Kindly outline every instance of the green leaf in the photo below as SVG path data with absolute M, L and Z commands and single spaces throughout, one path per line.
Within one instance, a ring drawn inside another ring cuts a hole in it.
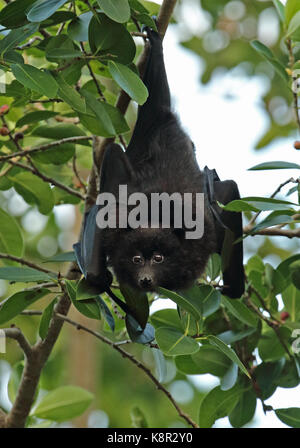
M 10 254 L 16 256 L 22 256 L 24 247 L 24 244 L 22 235 L 21 230 L 16 220 L 2 209 L 0 209 L 0 252 Z
M 40 337 L 44 340 L 46 338 L 48 331 L 50 323 L 53 313 L 54 306 L 55 306 L 57 302 L 57 298 L 56 298 L 45 308 L 40 321 L 39 329 L 39 333 Z
M 128 0 L 97 0 L 97 2 L 99 6 L 109 18 L 117 22 L 122 23 L 127 22 L 130 18 L 130 8 L 128 2 Z
M 289 23 L 293 17 L 300 9 L 300 0 L 287 0 L 285 7 L 285 11 L 286 23 L 289 24 Z
M 222 208 L 227 211 L 258 211 L 279 210 L 293 210 L 292 206 L 298 205 L 291 202 L 274 199 L 269 198 L 257 197 L 245 197 L 240 200 L 236 200 L 231 202 Z
M 287 408 L 275 409 L 275 412 L 277 416 L 282 422 L 291 427 L 300 429 L 300 408 L 290 407 L 292 408 Z
M 199 416 L 199 424 L 200 428 L 208 428 L 212 427 L 216 420 L 224 417 L 228 416 L 236 405 L 239 399 L 243 392 L 243 390 L 241 387 L 237 386 L 227 391 L 222 391 L 219 386 L 218 386 L 205 395 L 200 405 Z
M 297 31 L 297 30 L 300 26 L 300 11 L 298 11 L 292 18 L 288 26 L 287 33 L 286 32 L 286 37 L 290 37 L 293 33 Z
M 5 53 L 22 43 L 25 40 L 37 31 L 38 27 L 36 24 L 28 24 L 24 26 L 23 27 L 12 30 L 0 41 L 0 53 L 2 57 L 4 53 Z
M 273 3 L 276 9 L 280 19 L 283 24 L 285 21 L 285 7 L 281 2 L 280 0 L 273 0 Z
M 0 309 L 0 325 L 4 324 L 4 323 L 9 321 L 19 314 L 25 309 L 29 307 L 29 306 L 49 293 L 48 289 L 43 288 L 37 291 L 31 290 L 33 291 L 23 291 L 16 293 L 8 298 L 3 304 Z
M 52 59 L 69 59 L 80 58 L 84 55 L 80 51 L 73 48 L 72 49 L 66 48 L 53 48 L 55 49 L 50 49 L 46 51 L 46 55 L 47 59 L 51 60 Z
M 24 267 L 0 267 L 0 278 L 6 280 L 17 282 L 25 282 L 53 281 L 53 277 L 45 273 L 35 269 Z
M 74 156 L 75 152 L 75 144 L 69 143 L 65 143 L 59 145 L 40 152 L 38 152 L 32 155 L 33 160 L 39 162 L 39 163 L 48 165 L 49 164 L 60 165 L 64 164 Z M 53 190 L 51 189 L 51 190 L 53 194 Z
M 246 368 L 240 360 L 234 351 L 218 338 L 215 336 L 211 335 L 207 337 L 209 342 L 219 348 L 232 362 L 236 363 L 242 372 L 246 374 L 249 378 L 251 378 Z
M 11 68 L 14 75 L 19 82 L 23 85 L 39 93 L 48 97 L 48 98 L 52 98 L 56 96 L 58 89 L 58 85 L 53 77 L 48 72 L 40 70 L 33 66 L 26 64 L 12 64 Z
M 208 276 L 209 276 L 211 280 L 214 280 L 220 275 L 221 271 L 221 258 L 219 254 L 215 253 L 211 255 L 208 261 L 206 268 L 206 272 Z
M 68 34 L 72 40 L 75 40 L 80 42 L 84 42 L 88 40 L 88 30 L 91 19 L 93 17 L 93 13 L 90 11 L 87 12 L 82 14 L 71 21 L 68 27 Z
M 115 136 L 117 134 L 110 117 L 108 113 L 104 103 L 100 101 L 97 100 L 92 93 L 91 93 L 86 90 L 82 89 L 82 94 L 86 99 L 87 104 L 95 114 L 96 118 L 100 121 L 107 134 L 111 136 Z
M 256 404 L 257 398 L 253 391 L 249 390 L 244 392 L 239 399 L 235 407 L 232 411 L 229 416 L 229 420 L 231 424 L 234 428 L 239 428 L 243 426 L 251 420 L 254 416 L 256 408 Z
M 263 170 L 282 169 L 300 169 L 300 165 L 297 164 L 284 161 L 275 161 L 273 162 L 266 162 L 255 166 L 249 169 L 250 170 Z
M 281 359 L 276 362 L 267 362 L 269 363 L 264 362 L 258 365 L 255 370 L 255 377 L 259 388 L 261 392 L 261 399 L 266 400 L 273 395 L 277 388 L 277 382 L 283 369 L 285 363 L 285 359 Z
M 238 368 L 237 364 L 233 363 L 232 363 L 228 370 L 225 374 L 221 379 L 221 383 L 220 386 L 223 391 L 231 389 L 236 383 L 238 378 Z
M 147 89 L 140 78 L 131 70 L 126 66 L 122 64 L 115 62 L 109 61 L 108 66 L 110 72 L 113 78 L 122 89 L 135 101 L 140 105 L 144 104 L 146 102 L 148 95 Z
M 86 105 L 84 100 L 77 91 L 66 82 L 62 75 L 58 74 L 55 77 L 55 78 L 59 86 L 58 92 L 58 96 L 62 99 L 68 104 L 76 111 L 84 113 L 86 112 Z
M 77 386 L 63 386 L 51 391 L 43 397 L 37 406 L 32 412 L 31 414 L 38 418 L 47 419 L 59 422 L 70 420 L 82 414 L 90 405 L 94 397 L 91 393 Z
M 300 260 L 296 261 L 290 265 L 291 274 L 291 278 L 294 285 L 299 291 L 300 289 Z
M 46 263 L 52 262 L 56 263 L 61 262 L 72 262 L 76 261 L 76 257 L 75 256 L 74 251 L 69 251 L 71 252 L 67 252 L 61 253 L 45 260 Z
M 269 48 L 264 45 L 264 44 L 257 40 L 255 40 L 251 42 L 252 47 L 262 56 L 273 66 L 275 70 L 284 81 L 287 82 L 289 81 L 289 76 L 286 71 L 284 66 L 277 60 Z
M 291 322 L 297 322 L 300 318 L 300 291 L 293 285 L 291 285 L 286 288 L 282 294 L 282 299 L 284 303 L 284 309 L 289 313 Z
M 55 13 L 55 11 L 65 4 L 68 0 L 45 0 L 43 1 L 39 1 L 34 4 L 27 12 L 27 19 L 31 22 L 41 22 L 45 20 L 53 14 Z
M 31 4 L 37 0 L 16 0 L 8 4 L 0 10 L 0 24 L 4 27 L 9 29 L 22 26 L 27 22 L 25 12 Z
M 230 330 L 224 332 L 217 335 L 217 337 L 221 340 L 226 344 L 232 344 L 243 339 L 252 334 L 256 331 L 256 328 L 250 328 L 250 329 L 242 331 L 235 332 Z
M 290 345 L 287 343 L 291 333 L 289 329 L 285 327 L 280 327 L 278 331 L 281 341 L 280 341 L 272 329 L 270 329 L 262 333 L 261 339 L 259 340 L 258 347 L 259 355 L 262 360 L 266 362 L 270 362 L 280 360 L 286 353 L 286 352 L 281 342 L 282 341 L 287 345 Z
M 162 352 L 161 351 L 156 349 L 157 350 L 153 350 L 153 355 L 155 363 L 156 369 L 156 376 L 159 382 L 164 382 L 166 381 L 167 373 L 167 367 L 165 358 Z
M 152 324 L 155 328 L 164 327 L 173 327 L 181 331 L 183 330 L 182 324 L 178 314 L 177 310 L 173 309 L 165 309 L 157 311 L 150 316 L 150 320 Z
M 183 355 L 195 353 L 199 350 L 199 345 L 196 341 L 191 338 L 186 336 L 182 333 L 172 327 L 159 327 L 155 332 L 155 336 L 158 344 L 160 348 L 165 355 L 172 356 Z
M 99 293 L 103 291 L 96 287 L 97 286 L 93 286 L 84 278 L 82 278 L 79 282 L 77 287 L 76 294 L 76 300 L 79 301 L 88 300 L 92 298 L 98 297 Z
M 218 348 L 208 344 L 206 345 L 201 345 L 197 353 L 190 355 L 178 356 L 174 359 L 178 370 L 186 374 L 210 374 L 219 377 L 223 377 L 228 370 L 231 364 L 231 362 L 228 357 L 223 354 Z
M 123 26 L 112 21 L 103 14 L 98 14 L 91 19 L 88 32 L 89 36 L 89 42 L 92 52 L 96 54 L 100 51 L 104 51 L 109 49 L 116 44 L 124 32 L 124 28 Z
M 183 296 L 176 293 L 165 288 L 159 287 L 158 292 L 164 296 L 172 300 L 179 306 L 188 312 L 193 315 L 193 316 L 196 320 L 200 320 L 201 318 L 201 310 L 198 303 L 196 302 L 194 297 L 188 296 L 190 297 L 183 297 Z
M 290 212 L 280 210 L 279 211 L 275 211 L 273 212 L 264 219 L 258 224 L 252 228 L 251 233 L 254 233 L 262 229 L 268 228 L 276 225 L 294 223 L 298 221 L 294 219 L 293 218 L 294 212 L 292 211 L 288 211 Z
M 79 117 L 82 125 L 89 130 L 93 134 L 105 137 L 111 137 L 112 135 L 108 133 L 102 122 L 97 118 L 95 114 L 91 115 L 90 116 L 89 112 L 93 113 L 91 109 L 88 108 L 88 114 L 83 114 L 79 113 Z M 115 107 L 107 103 L 102 103 L 101 106 L 106 112 L 110 118 L 114 129 L 116 134 L 122 134 L 129 131 L 128 125 L 124 117 L 119 110 Z
M 234 315 L 237 319 L 249 326 L 252 327 L 257 327 L 258 319 L 255 314 L 240 301 L 238 300 L 232 301 L 223 296 L 222 298 L 222 302 L 230 313 Z
M 68 294 L 74 306 L 80 313 L 89 318 L 99 320 L 101 319 L 101 315 L 99 307 L 95 300 L 95 299 L 80 301 L 76 300 L 76 284 L 74 284 L 70 281 L 66 280 L 66 286 Z
M 54 199 L 52 191 L 48 183 L 28 172 L 19 172 L 13 176 L 9 173 L 7 176 L 8 179 L 12 181 L 15 189 L 23 198 L 27 203 L 37 205 L 40 213 L 47 215 L 51 212 L 54 206 Z
M 58 114 L 57 112 L 43 110 L 39 111 L 30 112 L 21 117 L 16 123 L 16 127 L 21 127 L 27 124 L 29 124 L 45 120 L 52 118 Z
M 45 125 L 41 125 L 33 130 L 32 135 L 55 140 L 59 140 L 65 138 L 80 136 L 84 136 L 87 134 L 77 126 L 73 124 L 60 123 L 62 124 L 49 126 Z M 90 146 L 89 141 L 82 140 L 79 144 Z

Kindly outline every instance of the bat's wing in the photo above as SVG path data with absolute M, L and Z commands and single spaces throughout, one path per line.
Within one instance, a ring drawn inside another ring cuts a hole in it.
M 237 185 L 233 180 L 220 181 L 220 180 L 215 170 L 210 170 L 205 166 L 206 193 L 207 192 L 210 209 L 215 219 L 217 235 L 218 251 L 222 257 L 222 266 L 224 287 L 222 292 L 226 295 L 232 298 L 240 298 L 244 291 L 244 288 L 243 246 L 242 235 L 243 237 L 242 218 L 242 214 L 237 212 L 224 211 L 217 205 L 217 201 L 225 205 L 233 200 L 240 199 L 240 196 Z
M 81 240 L 73 246 L 79 268 L 89 283 L 98 287 L 99 290 L 106 291 L 109 287 L 112 281 L 112 274 L 107 270 L 106 259 L 106 254 L 104 248 L 104 230 L 98 227 L 96 220 L 97 215 L 102 206 L 95 204 L 85 216 L 83 230 Z M 117 196 L 119 184 L 128 183 L 128 177 L 132 175 L 130 165 L 125 154 L 120 146 L 116 144 L 110 144 L 106 149 L 101 170 L 100 193 L 111 193 Z

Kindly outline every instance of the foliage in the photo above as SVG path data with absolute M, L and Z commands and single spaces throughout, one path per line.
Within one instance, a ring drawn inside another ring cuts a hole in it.
M 4 192 L 0 199 L 0 280 L 10 281 L 8 298 L 0 305 L 0 325 L 21 324 L 33 340 L 47 340 L 48 331 L 56 316 L 56 305 L 63 294 L 67 294 L 78 316 L 100 325 L 100 337 L 109 347 L 103 350 L 105 393 L 100 404 L 110 409 L 113 426 L 124 426 L 130 417 L 134 427 L 149 427 L 146 409 L 151 416 L 149 420 L 166 426 L 175 421 L 168 419 L 169 409 L 133 371 L 124 369 L 122 358 L 119 362 L 108 350 L 129 341 L 132 347 L 128 359 L 141 366 L 141 359 L 147 358 L 145 372 L 154 372 L 161 389 L 166 390 L 173 380 L 189 382 L 190 375 L 212 374 L 221 383 L 203 396 L 193 387 L 195 399 L 187 409 L 197 415 L 197 426 L 210 428 L 217 419 L 228 416 L 232 427 L 241 427 L 253 419 L 257 403 L 261 401 L 265 411 L 274 412 L 281 421 L 292 427 L 299 427 L 299 408 L 275 409 L 264 403 L 280 387 L 296 387 L 300 382 L 299 334 L 294 332 L 300 327 L 300 255 L 290 254 L 275 268 L 256 255 L 246 263 L 247 289 L 243 297 L 233 301 L 221 295 L 221 262 L 217 254 L 211 257 L 204 275 L 192 289 L 178 293 L 161 288 L 156 294 L 138 294 L 131 290 L 115 288 L 114 293 L 132 312 L 125 317 L 105 295 L 89 287 L 83 279 L 73 280 L 62 274 L 62 263 L 74 260 L 72 251 L 43 260 L 57 267 L 55 271 L 25 260 L 30 259 L 42 260 L 36 248 L 36 242 L 22 226 L 22 216 L 15 217 L 8 213 L 6 198 L 12 188 L 21 196 L 28 210 L 37 210 L 49 220 L 41 235 L 58 239 L 59 230 L 54 218 L 55 207 L 61 204 L 78 204 L 85 199 L 87 184 L 85 179 L 93 164 L 92 135 L 128 141 L 130 126 L 115 104 L 119 87 L 140 105 L 146 101 L 147 91 L 138 74 L 134 34 L 140 34 L 141 25 L 156 26 L 151 16 L 159 10 L 152 2 L 133 0 L 62 1 L 17 0 L 6 5 L 2 2 L 0 13 L 0 68 L 6 75 L 5 91 L 0 87 L 0 120 L 0 190 Z M 269 64 L 272 73 L 270 88 L 264 99 L 271 127 L 257 145 L 260 149 L 277 137 L 285 136 L 296 128 L 293 119 L 283 125 L 277 123 L 268 104 L 275 95 L 297 104 L 297 91 L 293 93 L 298 77 L 298 56 L 300 36 L 300 4 L 295 0 L 288 0 L 285 8 L 278 0 L 271 2 L 250 1 L 238 2 L 201 0 L 201 6 L 210 16 L 212 27 L 200 37 L 194 36 L 182 44 L 205 59 L 207 64 L 201 81 L 208 82 L 217 67 L 232 68 L 246 60 L 251 60 L 250 75 Z M 94 397 L 91 393 L 76 386 L 64 385 L 62 336 L 43 370 L 27 426 L 47 425 L 72 419 L 85 412 Z M 288 193 L 298 192 L 298 202 L 273 198 L 247 197 L 226 206 L 228 210 L 244 212 L 249 219 L 244 236 L 276 232 L 279 238 L 299 236 L 299 180 L 288 180 L 296 185 Z M 242 39 L 239 31 L 239 19 L 227 18 L 228 6 L 245 7 L 249 20 L 272 6 L 281 21 L 282 37 L 270 48 L 258 40 Z M 8 358 L 13 365 L 8 389 L 11 402 L 15 400 L 24 364 L 16 354 Z M 167 308 L 150 314 L 150 304 L 167 297 L 176 304 L 177 310 Z M 256 165 L 253 170 L 300 168 L 286 161 Z M 34 303 L 37 316 L 21 316 Z M 226 46 L 216 47 L 217 36 L 228 39 Z M 134 390 L 134 409 L 127 408 Z M 255 224 L 262 211 L 267 215 Z M 117 414 L 122 407 L 126 416 Z M 210 57 L 213 48 L 218 57 Z M 131 389 L 131 377 L 137 378 Z

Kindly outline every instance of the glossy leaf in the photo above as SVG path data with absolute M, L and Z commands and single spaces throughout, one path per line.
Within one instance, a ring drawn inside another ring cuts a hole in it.
M 196 341 L 191 338 L 186 336 L 182 333 L 172 327 L 159 327 L 155 332 L 155 336 L 158 344 L 160 348 L 165 355 L 171 356 L 184 355 L 196 353 L 199 349 L 199 345 Z
M 3 304 L 0 309 L 0 326 L 12 319 L 26 309 L 32 304 L 46 295 L 49 291 L 44 288 L 37 291 L 21 291 L 10 296 Z
M 128 21 L 130 18 L 130 8 L 128 2 L 128 0 L 97 0 L 99 7 L 103 10 L 105 14 L 113 20 L 117 22 L 123 23 Z
M 275 409 L 275 412 L 277 416 L 282 422 L 291 427 L 300 429 L 300 408 L 292 407 L 291 408 L 287 408 Z
M 77 386 L 63 386 L 47 393 L 41 400 L 31 414 L 38 418 L 47 419 L 59 422 L 72 419 L 82 414 L 90 405 L 94 397 L 91 393 Z
M 27 64 L 13 64 L 11 67 L 14 75 L 19 82 L 26 87 L 35 91 L 50 98 L 52 98 L 56 96 L 58 89 L 58 85 L 52 76 L 47 72 L 39 69 L 31 65 Z
M 216 387 L 206 394 L 202 401 L 201 400 L 199 415 L 199 424 L 200 428 L 208 428 L 212 427 L 216 420 L 220 418 L 226 417 L 233 409 L 236 405 L 239 399 L 243 392 L 243 388 L 237 386 L 227 391 L 222 391 L 220 387 Z
M 16 256 L 22 256 L 23 252 L 24 244 L 22 234 L 19 225 L 15 219 L 7 213 L 4 210 L 0 209 L 0 252 L 10 254 Z
M 220 349 L 232 362 L 236 363 L 242 372 L 250 378 L 250 375 L 247 370 L 234 351 L 226 344 L 215 336 L 211 335 L 209 336 L 208 337 L 208 341 L 213 345 L 214 345 Z
M 122 89 L 135 101 L 140 105 L 144 104 L 147 99 L 148 95 L 147 89 L 139 77 L 131 70 L 126 66 L 122 64 L 115 62 L 109 61 L 108 66 L 110 72 L 113 78 Z
M 42 0 L 44 1 L 39 1 L 34 4 L 27 12 L 27 19 L 31 22 L 40 22 L 45 20 L 53 14 L 55 13 L 55 11 L 65 4 L 68 0 Z

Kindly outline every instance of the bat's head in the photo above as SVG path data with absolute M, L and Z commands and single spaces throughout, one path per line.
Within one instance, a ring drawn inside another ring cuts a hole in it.
M 181 234 L 171 229 L 160 229 L 142 228 L 144 229 L 126 230 L 111 233 L 107 240 L 108 242 L 107 253 L 111 264 L 118 280 L 122 284 L 127 284 L 135 289 L 146 291 L 154 291 L 160 286 L 172 290 L 178 290 L 187 288 L 192 285 L 197 278 L 203 271 L 209 255 L 210 248 L 200 248 L 201 242 L 193 240 L 184 240 Z

